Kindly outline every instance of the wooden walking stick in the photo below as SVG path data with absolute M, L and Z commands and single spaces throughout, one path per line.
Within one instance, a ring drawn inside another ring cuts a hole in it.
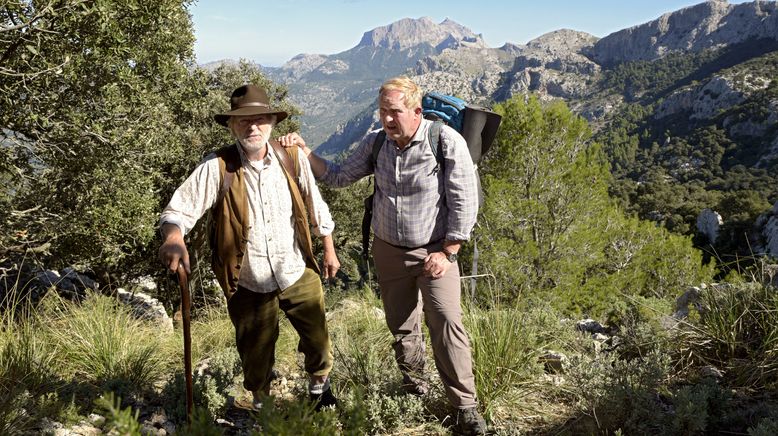
M 193 391 L 192 372 L 191 349 L 190 314 L 190 295 L 188 283 L 188 277 L 185 268 L 180 263 L 177 270 L 179 284 L 181 289 L 181 305 L 183 329 L 184 341 L 184 357 L 185 369 L 186 391 L 186 400 L 187 422 L 191 423 L 193 408 Z

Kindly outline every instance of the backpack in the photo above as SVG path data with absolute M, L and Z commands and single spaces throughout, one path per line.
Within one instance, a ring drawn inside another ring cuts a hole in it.
M 431 92 L 424 95 L 422 99 L 422 113 L 425 118 L 434 121 L 428 132 L 428 141 L 438 165 L 434 171 L 444 171 L 444 162 L 440 137 L 441 129 L 443 122 L 453 128 L 463 136 L 466 142 L 477 173 L 477 167 L 482 155 L 488 151 L 495 137 L 501 121 L 501 116 L 487 108 L 469 104 L 460 98 L 435 92 Z M 370 232 L 373 200 L 376 188 L 374 183 L 373 193 L 364 200 L 365 211 L 362 223 L 362 258 L 366 260 L 369 256 Z M 385 141 L 386 133 L 381 129 L 373 141 L 372 150 L 372 166 L 376 167 L 379 152 Z M 483 205 L 483 198 L 480 179 L 477 175 L 477 183 L 479 207 Z
M 485 107 L 469 104 L 460 98 L 431 91 L 422 98 L 422 112 L 425 118 L 433 120 L 441 120 L 459 132 L 466 141 L 473 163 L 477 165 L 482 157 L 489 149 L 495 137 L 501 121 L 501 116 Z

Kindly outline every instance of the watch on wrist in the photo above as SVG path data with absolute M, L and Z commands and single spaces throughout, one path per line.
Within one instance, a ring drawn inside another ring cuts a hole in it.
M 458 257 L 457 253 L 454 253 L 449 251 L 443 248 L 442 252 L 446 257 L 447 260 L 451 263 L 452 263 L 456 262 Z

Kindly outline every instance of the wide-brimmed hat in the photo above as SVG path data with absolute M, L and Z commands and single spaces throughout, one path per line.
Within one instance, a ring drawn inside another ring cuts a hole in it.
M 228 112 L 214 115 L 215 121 L 223 126 L 227 126 L 228 119 L 232 116 L 239 116 L 269 114 L 277 114 L 276 124 L 287 118 L 288 112 L 274 108 L 270 104 L 269 99 L 265 90 L 252 84 L 248 84 L 240 87 L 233 91 L 230 101 L 232 109 Z

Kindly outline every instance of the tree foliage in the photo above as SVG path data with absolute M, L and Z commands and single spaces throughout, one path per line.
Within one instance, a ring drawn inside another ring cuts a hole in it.
M 487 199 L 481 218 L 482 259 L 485 266 L 495 276 L 504 298 L 551 301 L 567 311 L 600 313 L 624 295 L 638 295 L 660 297 L 674 294 L 690 284 L 695 284 L 709 276 L 710 270 L 701 266 L 701 257 L 687 238 L 674 236 L 650 223 L 627 217 L 613 204 L 608 195 L 609 170 L 600 146 L 592 141 L 587 123 L 570 112 L 564 104 L 559 102 L 544 106 L 534 98 L 515 97 L 496 107 L 503 115 L 503 122 L 493 147 L 484 163 L 484 187 Z
M 710 255 L 718 258 L 725 274 L 730 263 L 741 270 L 752 262 L 743 261 L 743 256 L 754 258 L 753 247 L 765 245 L 754 225 L 759 215 L 768 211 L 778 199 L 778 163 L 772 150 L 776 134 L 774 103 L 778 94 L 778 81 L 771 80 L 765 88 L 754 84 L 774 77 L 778 62 L 774 41 L 754 41 L 719 50 L 710 50 L 695 54 L 678 53 L 653 61 L 642 61 L 622 64 L 605 73 L 604 83 L 624 94 L 626 102 L 611 115 L 607 127 L 597 133 L 596 140 L 603 144 L 614 175 L 609 191 L 628 212 L 656 222 L 675 233 L 693 236 Z M 705 94 L 714 101 L 716 97 L 702 87 L 714 77 L 723 78 L 743 95 L 743 101 L 707 118 L 696 118 L 691 109 L 678 106 L 678 112 L 660 117 L 657 111 L 669 96 Z M 696 220 L 700 212 L 707 208 L 720 212 L 725 224 L 713 248 L 696 233 Z M 732 206 L 732 196 L 750 199 L 747 216 Z
M 268 86 L 270 96 L 294 114 L 300 113 L 286 102 L 286 88 L 270 83 L 256 67 L 245 62 L 210 72 L 195 68 L 192 49 L 194 39 L 188 0 L 130 1 L 104 0 L 55 0 L 33 1 L 12 0 L 0 8 L 0 179 L 4 183 L 0 198 L 0 248 L 0 261 L 18 258 L 32 252 L 56 262 L 53 267 L 74 264 L 103 271 L 120 270 L 130 274 L 133 266 L 146 269 L 155 256 L 153 243 L 159 211 L 179 183 L 207 151 L 228 142 L 227 131 L 213 122 L 212 114 L 227 108 L 229 94 L 234 88 L 249 81 Z M 293 119 L 279 126 L 279 131 L 297 128 Z
M 165 0 L 159 2 L 51 0 L 47 2 L 13 1 L 2 10 L 2 81 L 0 125 L 4 133 L 4 173 L 13 175 L 6 194 L 11 207 L 22 219 L 9 223 L 21 227 L 12 247 L 22 249 L 46 245 L 50 252 L 66 262 L 76 260 L 115 263 L 131 251 L 142 247 L 155 233 L 151 218 L 157 211 L 156 186 L 164 178 L 159 163 L 171 157 L 161 145 L 185 141 L 183 130 L 176 123 L 176 101 L 182 100 L 188 87 L 193 38 L 190 18 L 185 8 L 188 2 Z

